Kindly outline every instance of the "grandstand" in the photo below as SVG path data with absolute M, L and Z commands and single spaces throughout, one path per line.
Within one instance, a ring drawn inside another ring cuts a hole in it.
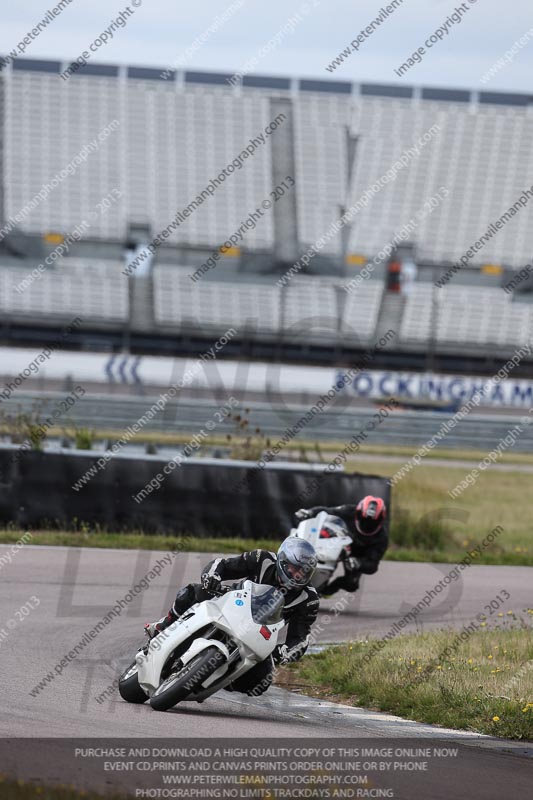
M 0 305 L 5 341 L 28 340 L 79 315 L 84 319 L 78 344 L 101 342 L 107 347 L 134 347 L 179 352 L 235 324 L 245 353 L 262 343 L 262 355 L 287 356 L 286 345 L 298 343 L 290 357 L 314 360 L 340 360 L 370 345 L 387 325 L 398 332 L 389 358 L 423 368 L 427 351 L 444 359 L 476 356 L 484 365 L 533 337 L 533 306 L 500 289 L 504 279 L 527 263 L 533 251 L 533 203 L 526 203 L 446 286 L 435 293 L 432 281 L 465 253 L 532 183 L 533 96 L 246 75 L 239 86 L 230 85 L 225 74 L 178 71 L 162 70 L 88 63 L 64 83 L 58 77 L 68 63 L 18 58 L 0 74 L 2 156 L 1 163 Z M 411 238 L 419 269 L 418 279 L 407 298 L 385 291 L 383 265 L 348 294 L 342 287 L 399 232 L 444 185 L 449 192 L 436 211 L 422 215 Z M 301 255 L 351 206 L 357 209 L 350 224 L 333 236 L 325 236 L 320 252 L 282 287 L 272 277 L 288 267 L 273 257 L 281 231 L 288 231 Z M 283 175 L 278 155 L 296 181 L 295 216 L 287 202 L 281 214 L 265 213 L 255 226 L 242 226 Z M 67 235 L 83 222 L 88 226 L 83 241 L 75 243 L 22 292 L 19 287 L 50 250 L 42 234 Z M 164 231 L 169 234 L 158 244 L 153 269 L 126 278 L 124 256 Z M 200 281 L 191 276 L 240 226 L 245 234 Z M 183 213 L 227 165 L 234 168 L 190 214 Z M 287 124 L 267 133 L 280 108 L 288 108 Z M 236 166 L 234 161 L 252 141 L 253 154 Z M 146 230 L 145 241 L 131 242 L 131 230 Z M 113 203 L 101 203 L 115 191 Z
M 203 331 L 210 331 L 215 334 L 234 324 L 242 332 L 272 334 L 280 329 L 280 314 L 279 291 L 276 287 L 248 282 L 243 284 L 228 282 L 217 282 L 193 283 L 189 278 L 189 272 L 170 266 L 158 266 L 154 272 L 154 313 L 156 322 L 163 326 L 168 326 L 176 332 L 184 329 L 196 327 Z
M 349 249 L 371 258 L 444 182 L 451 194 L 440 214 L 429 218 L 417 235 L 418 258 L 439 263 L 458 259 L 478 236 L 519 197 L 533 171 L 533 98 L 527 95 L 444 90 L 248 76 L 239 87 L 230 86 L 222 73 L 177 72 L 167 81 L 162 70 L 87 64 L 65 85 L 57 78 L 65 63 L 19 59 L 2 72 L 4 218 L 13 217 L 92 140 L 98 145 L 90 157 L 90 168 L 80 167 L 24 217 L 21 228 L 39 236 L 44 230 L 72 230 L 105 195 L 120 185 L 123 200 L 92 224 L 91 238 L 124 239 L 131 219 L 148 219 L 155 234 L 166 226 L 177 210 L 186 207 L 198 192 L 270 124 L 272 97 L 290 99 L 294 109 L 299 232 L 302 249 L 315 241 L 339 215 L 339 208 L 352 204 L 393 165 L 399 155 L 435 127 L 436 133 L 409 165 L 360 212 L 350 234 Z M 197 246 L 223 242 L 271 187 L 271 143 L 267 141 L 183 226 L 170 233 L 170 243 Z M 520 267 L 533 251 L 533 210 L 525 208 L 485 248 L 481 262 Z M 272 249 L 274 232 L 269 216 L 245 237 L 247 249 Z M 340 241 L 327 243 L 325 251 L 340 254 Z M 348 159 L 348 141 L 354 141 L 355 156 Z M 117 119 L 119 125 L 110 132 L 106 129 Z
M 402 341 L 424 345 L 433 334 L 438 344 L 460 346 L 466 343 L 480 346 L 493 346 L 512 349 L 533 340 L 533 304 L 512 302 L 511 297 L 497 288 L 491 288 L 446 286 L 436 294 L 437 310 L 433 310 L 433 285 L 425 283 L 417 283 L 407 299 L 401 325 L 400 336 Z
M 421 150 L 408 168 L 399 173 L 393 185 L 380 192 L 379 198 L 360 212 L 349 246 L 371 256 L 419 210 L 423 203 L 444 185 L 451 192 L 437 214 L 428 217 L 417 232 L 417 257 L 422 262 L 443 263 L 458 260 L 486 230 L 489 224 L 500 217 L 533 182 L 533 98 L 499 94 L 456 92 L 441 90 L 407 90 L 403 98 L 364 96 L 355 102 L 351 131 L 360 143 L 350 199 L 355 202 L 358 196 L 392 165 L 403 149 L 411 146 L 435 126 L 439 131 Z M 515 268 L 529 261 L 533 250 L 533 206 L 524 209 L 523 216 L 517 214 L 483 250 L 476 264 L 501 264 Z
M 122 267 L 121 262 L 90 260 L 66 259 L 60 267 L 43 273 L 26 287 L 19 281 L 27 276 L 20 267 L 1 266 L 0 271 L 0 311 L 5 324 L 11 321 L 51 324 L 54 320 L 57 324 L 69 322 L 78 315 L 95 323 L 121 327 L 129 322 L 129 305 L 128 286 L 121 273 Z

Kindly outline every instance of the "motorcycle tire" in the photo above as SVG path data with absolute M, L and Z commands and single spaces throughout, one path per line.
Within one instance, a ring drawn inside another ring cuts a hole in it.
M 120 695 L 126 702 L 138 704 L 144 703 L 149 698 L 139 684 L 138 677 L 138 668 L 135 661 L 124 671 L 120 677 L 118 686 Z
M 182 669 L 168 677 L 156 690 L 150 699 L 150 706 L 157 711 L 163 711 L 168 710 L 187 697 L 218 669 L 224 664 L 226 660 L 224 655 L 218 648 L 213 646 L 201 652 L 185 665 Z

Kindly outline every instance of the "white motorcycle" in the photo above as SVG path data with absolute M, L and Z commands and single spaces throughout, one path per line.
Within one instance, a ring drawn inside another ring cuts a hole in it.
M 276 647 L 278 636 L 285 624 L 282 615 L 284 597 L 280 589 L 246 580 L 231 588 L 225 587 L 211 599 L 196 604 L 139 650 L 134 661 L 119 679 L 119 691 L 122 698 L 131 703 L 144 703 L 149 697 L 151 708 L 163 712 L 183 701 L 201 702 L 240 677 L 254 666 L 268 657 Z
M 312 518 L 302 520 L 297 527 L 291 529 L 290 535 L 308 541 L 315 549 L 318 560 L 317 568 L 311 582 L 315 589 L 320 593 L 324 590 L 331 579 L 339 563 L 349 554 L 352 541 L 344 521 L 323 511 Z

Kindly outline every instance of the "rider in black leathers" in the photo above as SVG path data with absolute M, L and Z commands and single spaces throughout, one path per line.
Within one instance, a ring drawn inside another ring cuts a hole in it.
M 278 646 L 271 657 L 258 664 L 227 688 L 257 696 L 268 689 L 272 682 L 273 672 L 273 663 L 281 664 L 300 659 L 307 649 L 311 627 L 318 614 L 319 598 L 315 589 L 308 585 L 316 567 L 316 555 L 312 546 L 302 540 L 290 538 L 283 542 L 277 554 L 264 550 L 253 550 L 231 558 L 217 558 L 203 568 L 200 585 L 191 583 L 178 591 L 174 605 L 160 622 L 145 624 L 145 632 L 151 638 L 170 625 L 194 604 L 211 598 L 220 588 L 222 581 L 247 578 L 257 583 L 278 587 L 285 596 L 283 617 L 287 623 L 287 628 L 285 644 Z
M 385 525 L 387 510 L 383 499 L 368 495 L 357 504 L 348 504 L 335 507 L 318 506 L 308 509 L 301 509 L 294 514 L 297 521 L 313 517 L 322 511 L 339 518 L 345 523 L 352 539 L 350 553 L 343 561 L 345 574 L 335 579 L 327 585 L 322 594 L 326 596 L 331 595 L 340 589 L 353 593 L 358 589 L 361 574 L 373 574 L 377 572 L 379 563 L 387 549 L 389 541 Z

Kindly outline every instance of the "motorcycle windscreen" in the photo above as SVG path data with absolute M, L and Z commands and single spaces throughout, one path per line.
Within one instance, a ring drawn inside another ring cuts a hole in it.
M 349 536 L 349 532 L 346 524 L 341 518 L 329 516 L 323 525 L 318 538 L 335 538 L 345 536 Z
M 284 596 L 277 588 L 258 584 L 254 584 L 252 589 L 251 600 L 251 610 L 253 621 L 258 624 L 265 625 L 277 623 L 281 621 L 284 604 Z

